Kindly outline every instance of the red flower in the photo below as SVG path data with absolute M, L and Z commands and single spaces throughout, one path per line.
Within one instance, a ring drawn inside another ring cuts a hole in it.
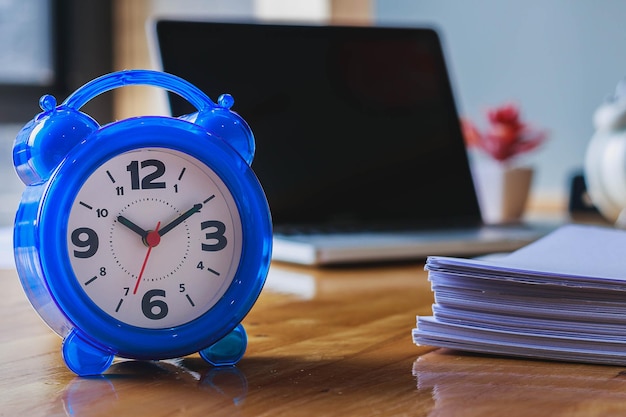
M 462 119 L 462 125 L 465 141 L 468 146 L 481 148 L 499 162 L 507 161 L 520 154 L 528 152 L 540 146 L 547 138 L 546 132 L 531 129 L 521 122 L 518 107 L 512 104 L 507 104 L 487 111 L 489 125 L 483 133 L 469 120 Z

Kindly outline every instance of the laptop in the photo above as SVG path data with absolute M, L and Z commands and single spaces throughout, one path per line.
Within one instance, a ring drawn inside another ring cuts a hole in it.
M 431 28 L 356 27 L 192 21 L 157 19 L 152 32 L 161 69 L 194 83 L 214 100 L 222 93 L 231 93 L 235 100 L 234 109 L 249 123 L 255 136 L 257 149 L 252 166 L 266 193 L 274 224 L 273 260 L 312 265 L 323 265 L 422 259 L 430 255 L 471 255 L 513 250 L 530 242 L 546 232 L 523 224 L 512 227 L 483 226 L 439 35 Z M 174 94 L 168 96 L 172 114 L 178 116 L 196 111 L 185 100 Z

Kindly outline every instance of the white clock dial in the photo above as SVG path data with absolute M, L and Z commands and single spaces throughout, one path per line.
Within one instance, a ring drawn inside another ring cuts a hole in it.
M 76 278 L 90 299 L 107 314 L 127 324 L 150 329 L 167 328 L 187 323 L 207 312 L 222 297 L 232 281 L 240 260 L 242 244 L 241 220 L 234 200 L 227 187 L 215 172 L 198 160 L 184 153 L 164 148 L 155 148 L 128 152 L 116 156 L 105 162 L 87 178 L 74 200 L 68 220 L 67 245 L 70 262 Z

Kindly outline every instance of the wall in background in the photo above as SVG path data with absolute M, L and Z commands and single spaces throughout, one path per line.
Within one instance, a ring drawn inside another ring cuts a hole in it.
M 379 0 L 374 3 L 374 19 L 378 25 L 423 25 L 436 26 L 443 36 L 460 113 L 473 119 L 483 118 L 486 107 L 513 101 L 521 106 L 523 116 L 534 125 L 549 129 L 551 140 L 532 159 L 538 169 L 534 188 L 535 198 L 563 202 L 567 195 L 569 178 L 573 171 L 582 166 L 587 145 L 593 132 L 592 113 L 613 90 L 618 81 L 626 75 L 626 2 L 617 0 L 589 1 L 549 0 Z

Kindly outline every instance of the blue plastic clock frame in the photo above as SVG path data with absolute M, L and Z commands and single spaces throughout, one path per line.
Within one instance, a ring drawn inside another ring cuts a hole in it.
M 67 366 L 78 375 L 100 374 L 109 367 L 114 357 L 154 360 L 178 357 L 197 352 L 207 361 L 215 365 L 232 365 L 239 361 L 246 349 L 247 337 L 240 323 L 252 307 L 261 291 L 269 268 L 272 236 L 270 213 L 264 193 L 250 166 L 254 152 L 254 138 L 245 121 L 230 109 L 233 103 L 231 96 L 221 96 L 217 105 L 193 85 L 173 75 L 155 71 L 133 70 L 108 74 L 85 85 L 58 106 L 49 95 L 41 99 L 42 112 L 26 125 L 14 143 L 14 164 L 19 176 L 27 184 L 16 216 L 14 234 L 14 247 L 17 269 L 27 296 L 43 320 L 64 339 L 63 354 Z M 204 162 L 218 174 L 232 193 L 241 217 L 243 236 L 241 260 L 234 279 L 224 295 L 207 313 L 191 322 L 168 329 L 144 329 L 122 323 L 100 310 L 83 291 L 71 268 L 66 241 L 69 210 L 85 179 L 100 165 L 115 155 L 134 149 L 147 147 L 174 149 L 188 154 Z M 118 87 L 137 84 L 157 86 L 181 95 L 198 109 L 198 113 L 180 118 L 145 116 L 114 122 L 102 127 L 78 109 L 94 96 Z

